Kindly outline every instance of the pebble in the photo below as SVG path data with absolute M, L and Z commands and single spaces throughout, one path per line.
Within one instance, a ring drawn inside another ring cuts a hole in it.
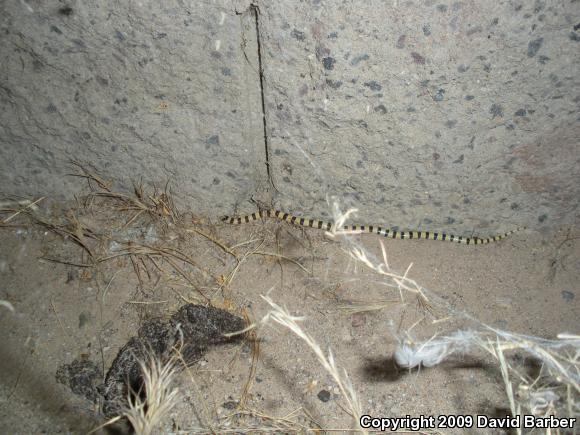
M 570 291 L 564 290 L 560 293 L 562 294 L 562 298 L 566 301 L 571 301 L 575 298 L 575 294 Z
M 317 395 L 318 398 L 323 402 L 327 402 L 330 400 L 331 394 L 328 390 L 323 390 L 325 389 L 321 390 L 320 391 Z

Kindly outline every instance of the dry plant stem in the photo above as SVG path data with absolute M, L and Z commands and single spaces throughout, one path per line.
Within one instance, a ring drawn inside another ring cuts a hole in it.
M 424 293 L 422 287 L 414 280 L 408 278 L 406 277 L 412 266 L 412 262 L 408 267 L 404 275 L 402 276 L 398 274 L 390 272 L 384 267 L 387 267 L 386 263 L 377 265 L 373 264 L 362 249 L 357 247 L 351 247 L 351 250 L 347 251 L 350 256 L 356 260 L 362 263 L 370 269 L 381 275 L 385 276 L 392 279 L 396 283 L 400 293 L 401 300 L 404 302 L 404 298 L 402 290 L 405 290 L 412 293 L 418 293 L 424 300 L 428 302 L 428 298 Z
M 13 305 L 9 302 L 5 300 L 0 300 L 0 306 L 2 306 L 9 310 L 9 311 L 13 312 L 15 311 Z
M 139 210 L 124 224 L 122 228 L 126 228 L 136 220 L 139 216 L 145 212 L 145 210 Z
M 578 359 L 580 355 L 577 355 L 573 358 L 565 358 L 558 354 L 550 351 L 524 336 L 524 337 L 513 334 L 506 335 L 505 332 L 496 330 L 490 327 L 486 327 L 496 336 L 497 342 L 497 346 L 489 346 L 489 341 L 485 342 L 480 340 L 476 343 L 486 350 L 499 360 L 498 351 L 523 349 L 533 355 L 545 364 L 551 369 L 557 372 L 556 378 L 569 380 L 568 385 L 575 390 L 577 394 L 580 394 L 579 373 Z M 578 341 L 572 337 L 568 342 L 572 346 L 578 347 Z M 571 367 L 569 371 L 561 364 L 565 363 Z M 518 374 L 521 380 L 525 382 L 525 378 Z M 565 341 L 563 341 L 561 346 L 565 346 Z M 504 341 L 499 341 L 500 337 Z
M 121 211 L 127 211 L 136 210 L 140 211 L 149 212 L 153 211 L 153 208 L 148 206 L 138 199 L 135 198 L 128 195 L 116 192 L 94 192 L 90 195 L 97 197 L 103 197 L 107 198 L 116 199 L 128 204 L 124 207 L 120 208 Z
M 516 408 L 515 400 L 514 399 L 513 386 L 509 378 L 509 373 L 508 366 L 505 359 L 504 355 L 499 342 L 499 338 L 498 337 L 496 342 L 498 354 L 502 376 L 506 390 L 506 394 L 508 398 L 510 405 L 510 409 L 513 416 L 520 415 L 520 410 Z M 521 435 L 521 428 L 517 428 L 518 435 Z
M 91 264 L 77 263 L 64 260 L 47 257 L 39 257 L 39 259 L 45 260 L 51 262 L 69 265 L 81 268 L 89 268 L 94 267 L 94 264 Z
M 378 241 L 380 242 L 381 250 L 383 258 L 383 263 L 388 271 L 389 269 L 390 271 L 390 265 L 389 267 L 388 261 L 386 249 L 383 241 L 382 240 Z
M 387 301 L 365 302 L 360 302 L 362 303 L 355 302 L 350 305 L 341 305 L 336 308 L 343 311 L 348 314 L 353 314 L 367 312 L 378 311 L 383 309 L 388 308 L 399 303 L 399 300 L 385 300 Z
M 141 276 L 140 269 L 138 264 L 135 260 L 134 256 L 130 256 L 129 259 L 133 268 L 133 270 L 135 274 L 137 277 L 139 284 L 142 288 L 143 285 L 143 282 Z
M 232 246 L 230 249 L 233 250 L 243 246 L 249 244 L 256 242 L 258 242 L 263 239 L 252 239 L 245 241 Z
M 112 283 L 115 278 L 120 271 L 121 270 L 117 270 L 112 276 L 108 282 L 102 294 L 101 299 L 102 306 L 104 307 L 105 303 L 105 299 Z
M 149 428 L 151 433 L 157 424 L 154 423 L 159 422 L 167 415 L 169 411 L 176 403 L 177 389 L 170 390 L 170 383 L 172 382 L 175 372 L 175 368 L 172 361 L 164 365 L 159 361 L 152 358 L 149 368 L 146 363 L 142 363 L 142 371 L 144 372 L 145 384 L 147 387 L 147 397 L 144 403 L 144 409 L 147 420 L 146 427 Z
M 73 231 L 67 229 L 62 226 L 43 219 L 35 214 L 27 212 L 28 215 L 31 216 L 35 223 L 36 223 L 59 235 L 64 238 L 68 237 L 72 239 L 75 243 L 84 249 L 89 255 L 92 259 L 94 257 L 92 252 L 89 248 L 84 241 L 84 236 L 87 236 L 91 238 L 95 238 L 91 231 L 84 235 L 83 228 L 76 227 Z M 77 225 L 80 225 L 76 219 L 72 221 Z
M 150 251 L 144 250 L 140 250 L 138 246 L 128 245 L 126 249 L 131 249 L 134 247 L 134 252 L 123 252 L 109 256 L 100 258 L 96 261 L 100 263 L 111 260 L 118 257 L 129 256 L 138 279 L 141 283 L 141 278 L 139 270 L 134 260 L 133 256 L 145 255 L 158 271 L 168 276 L 172 275 L 160 266 L 154 258 L 156 256 L 166 260 L 169 265 L 188 283 L 191 288 L 200 293 L 205 300 L 209 302 L 209 298 L 204 295 L 190 277 L 170 258 L 166 255 L 163 255 L 164 251 L 163 250 L 159 251 L 154 249 Z M 186 298 L 180 293 L 171 287 L 170 288 L 178 297 L 187 303 L 196 303 Z
M 34 211 L 39 208 L 35 206 L 31 206 L 32 201 L 27 199 L 19 200 L 16 199 L 12 200 L 5 199 L 7 200 L 0 201 L 0 212 L 12 212 L 17 211 L 12 207 L 18 206 L 25 207 L 29 206 Z
M 177 297 L 183 301 L 188 304 L 199 304 L 200 302 L 199 300 L 195 300 L 189 299 L 184 296 L 177 290 L 172 286 L 178 286 L 183 287 L 189 290 L 197 291 L 197 287 L 191 285 L 183 282 L 180 278 L 174 276 L 169 272 L 163 269 L 162 268 L 162 272 L 164 277 L 164 284 L 167 284 L 166 288 L 174 292 Z
M 308 274 L 310 274 L 310 271 L 309 271 L 301 264 L 295 260 L 292 259 L 283 255 L 275 253 L 271 253 L 259 251 L 253 251 L 251 254 L 255 255 L 270 256 L 277 258 L 283 259 L 297 265 L 298 266 L 304 271 Z
M 512 415 L 521 415 L 524 408 L 533 413 L 536 406 L 532 402 L 528 403 L 525 398 L 518 397 L 514 392 L 514 386 L 524 386 L 530 395 L 550 392 L 565 401 L 560 408 L 550 398 L 541 409 L 544 415 L 555 415 L 559 412 L 568 413 L 568 417 L 576 417 L 580 410 L 578 401 L 580 377 L 580 342 L 577 336 L 567 337 L 571 340 L 563 343 L 513 334 L 492 328 L 467 313 L 454 309 L 441 301 L 434 294 L 434 300 L 447 310 L 449 314 L 462 317 L 475 323 L 481 328 L 487 329 L 487 331 L 478 332 L 469 340 L 462 344 L 468 346 L 473 343 L 491 354 L 499 363 Z M 425 295 L 426 290 L 421 287 L 414 281 L 407 278 L 410 269 L 410 265 L 403 276 L 390 272 L 385 249 L 381 243 L 384 264 L 374 264 L 363 249 L 351 242 L 347 251 L 351 256 L 379 274 L 396 283 L 402 300 L 404 290 L 418 294 L 418 302 L 424 310 L 433 314 L 433 307 Z M 512 366 L 505 357 L 505 350 L 522 350 L 536 358 L 542 363 L 542 370 L 535 380 L 530 380 L 528 376 L 519 372 L 516 367 Z M 410 331 L 425 319 L 421 319 L 405 332 L 411 342 Z M 562 395 L 562 390 L 566 390 L 566 399 Z M 339 231 L 332 231 L 333 235 L 339 235 Z M 428 345 L 429 341 L 435 340 L 435 336 L 423 345 Z M 563 348 L 569 345 L 569 351 Z M 523 433 L 518 428 L 518 434 Z M 552 433 L 549 429 L 546 433 Z M 340 217 L 335 220 L 339 222 Z
M 226 420 L 233 420 L 234 417 L 245 416 L 259 417 L 263 421 L 270 422 L 271 426 L 261 428 L 259 427 L 246 427 L 248 428 L 241 427 L 237 428 L 237 432 L 247 432 L 251 433 L 258 432 L 265 432 L 270 433 L 276 431 L 289 431 L 292 433 L 309 429 L 305 426 L 299 423 L 289 419 L 290 416 L 300 410 L 302 408 L 299 408 L 288 415 L 283 417 L 274 417 L 254 409 L 238 410 L 225 417 Z M 220 433 L 224 433 L 222 430 Z
M 301 408 L 302 412 L 307 416 L 309 420 L 315 424 L 318 429 L 322 429 L 322 425 L 311 415 L 307 409 L 303 408 Z
M 150 435 L 154 433 L 158 433 L 157 429 L 172 408 L 177 402 L 177 396 L 178 392 L 177 388 L 170 388 L 176 373 L 175 361 L 172 359 L 165 363 L 163 363 L 151 354 L 146 361 L 139 361 L 142 376 L 144 384 L 143 387 L 146 394 L 145 399 L 140 396 L 140 392 L 130 391 L 128 393 L 126 409 L 124 411 L 123 416 L 127 418 L 138 435 Z
M 59 324 L 61 328 L 65 335 L 70 337 L 70 335 L 64 326 L 57 311 L 52 298 L 51 297 L 50 301 L 52 309 Z
M 87 179 L 91 190 L 94 190 L 91 182 L 95 182 L 101 191 L 92 192 L 85 198 L 85 205 L 95 197 L 110 198 L 120 202 L 122 206 L 117 209 L 123 211 L 137 211 L 127 221 L 123 227 L 125 228 L 137 219 L 142 214 L 146 212 L 153 218 L 161 217 L 163 219 L 169 217 L 174 223 L 179 219 L 179 213 L 175 208 L 167 184 L 163 193 L 158 193 L 158 190 L 154 187 L 153 194 L 145 194 L 145 190 L 141 184 L 133 184 L 133 188 L 134 196 L 112 191 L 109 185 L 93 173 L 85 169 L 84 165 L 78 162 L 71 163 L 79 169 L 79 173 L 69 175 Z
M 191 369 L 183 357 L 182 353 L 177 349 L 175 349 L 175 354 L 177 359 L 179 360 L 188 376 L 198 396 L 202 396 L 199 393 L 199 388 L 197 383 L 192 373 L 191 374 Z M 209 431 L 212 433 L 217 433 L 210 421 L 205 423 L 201 420 L 202 416 L 198 414 L 197 416 L 200 420 L 200 421 L 204 426 L 209 427 Z M 211 415 L 210 411 L 205 400 L 201 400 L 202 405 L 207 415 Z
M 211 278 L 217 282 L 217 278 L 208 271 L 199 265 L 191 258 L 177 249 L 166 247 L 155 247 L 151 246 L 132 243 L 126 245 L 121 252 L 98 259 L 99 262 L 106 261 L 117 257 L 138 254 L 143 255 L 153 255 L 162 257 L 166 259 L 174 258 L 189 264 L 203 273 L 205 278 Z
M 324 368 L 333 378 L 337 384 L 352 413 L 353 418 L 357 426 L 360 427 L 360 418 L 362 414 L 360 404 L 346 371 L 341 375 L 335 363 L 332 352 L 328 350 L 328 357 L 324 355 L 319 345 L 315 342 L 313 338 L 303 331 L 297 323 L 301 318 L 290 315 L 287 311 L 276 304 L 269 298 L 269 297 L 261 295 L 262 298 L 273 308 L 261 322 L 264 322 L 270 319 L 289 329 L 306 343 L 314 352 L 317 358 Z M 360 428 L 363 433 L 368 433 L 362 428 Z
M 189 299 L 184 296 L 179 292 L 176 290 L 172 288 L 170 289 L 182 300 L 187 303 L 194 304 L 198 303 L 197 302 Z
M 241 409 L 245 407 L 249 397 L 251 389 L 253 385 L 256 375 L 260 352 L 260 342 L 256 333 L 254 330 L 248 332 L 247 340 L 251 342 L 252 346 L 252 361 L 249 374 L 242 393 L 241 395 L 240 402 L 238 407 Z M 244 309 L 244 317 L 247 325 L 253 323 L 250 318 L 248 312 Z
M 246 259 L 261 247 L 265 241 L 265 240 L 261 239 L 259 244 L 256 248 L 245 253 L 241 258 L 237 259 L 237 264 L 226 279 L 223 284 L 219 286 L 218 291 L 220 290 L 227 285 L 231 284 L 231 283 L 237 272 Z
M 86 170 L 84 165 L 81 162 L 72 160 L 70 163 L 81 171 L 80 173 L 68 174 L 67 175 L 75 177 L 86 178 L 89 182 L 90 187 L 90 181 L 94 181 L 102 190 L 110 191 L 110 187 L 109 187 L 111 183 L 107 183 L 100 178 L 96 175 Z
M 360 418 L 362 413 L 358 399 L 345 369 L 342 377 L 336 366 L 331 350 L 328 353 L 328 357 L 326 357 L 316 342 L 308 334 L 304 332 L 296 322 L 304 319 L 303 318 L 292 316 L 287 311 L 276 304 L 268 296 L 260 295 L 264 300 L 270 304 L 273 309 L 260 322 L 260 324 L 266 324 L 270 319 L 286 327 L 301 338 L 314 352 L 317 358 L 324 368 L 333 378 L 337 384 L 350 409 L 349 415 L 351 415 L 362 433 L 366 434 L 367 432 L 364 428 L 360 428 Z M 243 330 L 238 332 L 224 335 L 229 337 L 249 331 L 258 326 L 258 324 L 252 324 Z
M 6 224 L 10 221 L 15 217 L 24 212 L 25 212 L 29 209 L 33 210 L 34 209 L 36 204 L 41 201 L 45 199 L 45 197 L 42 197 L 32 202 L 24 207 L 17 211 L 13 214 L 2 221 L 2 224 Z
M 206 238 L 211 241 L 218 246 L 227 253 L 231 255 L 235 258 L 238 259 L 238 255 L 225 245 L 224 243 L 217 239 L 195 228 L 191 228 L 193 229 L 186 229 L 186 232 L 192 233 L 196 233 Z
M 124 417 L 120 416 L 117 416 L 108 420 L 104 423 L 88 432 L 87 431 L 87 435 L 89 435 L 99 431 L 100 430 L 119 421 Z
M 210 302 L 210 298 L 203 294 L 189 276 L 176 265 L 172 259 L 166 258 L 166 261 L 189 283 L 192 287 L 196 289 L 201 296 L 208 302 Z
M 106 257 L 99 258 L 97 262 L 104 262 L 118 257 L 127 256 L 132 260 L 136 256 L 142 255 L 147 256 L 158 268 L 159 266 L 152 260 L 155 256 L 160 257 L 167 261 L 179 275 L 180 275 L 208 301 L 211 299 L 206 296 L 197 288 L 196 284 L 188 274 L 184 272 L 180 266 L 174 260 L 182 261 L 194 267 L 202 272 L 206 278 L 211 277 L 215 282 L 219 282 L 217 278 L 200 266 L 192 259 L 178 250 L 171 248 L 157 248 L 145 245 L 130 244 L 123 248 L 123 251 Z M 135 272 L 139 275 L 138 271 Z

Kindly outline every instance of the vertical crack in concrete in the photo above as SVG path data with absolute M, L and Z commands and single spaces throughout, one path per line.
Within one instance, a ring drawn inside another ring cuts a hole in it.
M 265 161 L 268 180 L 273 189 L 277 190 L 274 184 L 270 168 L 269 147 L 266 112 L 265 94 L 264 85 L 264 75 L 262 63 L 262 58 L 261 41 L 259 23 L 259 9 L 257 5 L 253 4 L 250 7 L 254 15 L 257 47 L 258 68 L 260 84 L 260 88 L 262 111 L 263 129 L 265 156 Z

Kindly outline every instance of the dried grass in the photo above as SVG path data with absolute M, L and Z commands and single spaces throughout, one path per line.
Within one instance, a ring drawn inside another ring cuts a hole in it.
M 284 308 L 278 305 L 268 296 L 261 295 L 262 298 L 270 305 L 271 309 L 260 321 L 249 326 L 245 329 L 236 333 L 237 334 L 247 332 L 273 321 L 287 328 L 301 339 L 314 353 L 319 362 L 322 366 L 333 378 L 347 403 L 349 412 L 354 420 L 357 427 L 360 427 L 359 422 L 362 415 L 362 409 L 356 393 L 346 370 L 340 371 L 336 363 L 331 348 L 326 355 L 313 337 L 303 330 L 297 322 L 304 321 L 304 317 L 293 316 Z M 234 334 L 227 334 L 228 337 Z M 365 429 L 360 428 L 365 433 Z
M 407 293 L 415 296 L 425 312 L 433 314 L 435 307 L 446 316 L 444 320 L 453 318 L 465 320 L 473 325 L 473 329 L 457 331 L 444 336 L 434 335 L 426 341 L 414 341 L 412 331 L 423 319 L 401 333 L 392 332 L 399 344 L 393 357 L 398 365 L 405 368 L 431 367 L 441 363 L 453 355 L 463 356 L 475 353 L 477 349 L 483 349 L 495 359 L 503 380 L 507 397 L 512 415 L 521 417 L 525 414 L 541 417 L 553 416 L 579 419 L 580 415 L 580 336 L 571 334 L 560 334 L 556 341 L 504 331 L 485 324 L 469 313 L 451 307 L 435 293 L 427 290 L 408 277 L 412 263 L 402 275 L 391 270 L 388 263 L 386 249 L 381 240 L 382 261 L 377 260 L 351 238 L 349 232 L 333 231 L 330 235 L 335 238 L 342 236 L 346 252 L 355 260 L 385 279 L 385 285 L 397 288 L 400 295 L 400 303 L 405 303 Z M 529 376 L 522 365 L 521 359 L 510 359 L 508 354 L 519 353 L 526 353 L 528 358 L 538 363 L 541 369 L 534 379 Z M 335 204 L 336 222 L 341 222 L 339 229 L 354 209 L 342 214 Z M 371 305 L 364 310 L 385 308 L 389 305 Z M 561 433 L 557 430 L 546 429 L 546 433 Z M 431 325 L 440 322 L 440 318 L 431 321 Z M 524 433 L 520 427 L 517 434 Z
M 178 372 L 175 359 L 171 359 L 164 363 L 151 353 L 143 360 L 138 360 L 143 382 L 140 392 L 129 389 L 126 403 L 121 414 L 111 419 L 88 433 L 94 433 L 105 427 L 124 419 L 130 423 L 132 428 L 137 435 L 150 435 L 159 433 L 170 411 L 178 403 L 178 389 L 172 386 Z
M 165 363 L 163 363 L 156 358 L 152 356 L 146 361 L 139 361 L 144 382 L 143 387 L 145 393 L 143 398 L 140 392 L 130 391 L 128 398 L 128 403 L 123 415 L 131 424 L 137 435 L 150 435 L 156 433 L 166 418 L 171 409 L 176 405 L 178 398 L 178 389 L 171 386 L 176 373 L 175 361 L 171 360 Z
M 580 413 L 580 336 L 562 333 L 557 340 L 549 340 L 517 334 L 492 328 L 468 313 L 451 307 L 434 292 L 427 290 L 410 277 L 412 262 L 402 274 L 390 269 L 386 247 L 380 240 L 381 259 L 375 258 L 352 237 L 353 232 L 340 230 L 355 210 L 341 211 L 336 203 L 333 208 L 335 224 L 327 236 L 341 242 L 345 253 L 379 278 L 385 287 L 397 289 L 399 300 L 359 301 L 337 307 L 348 314 L 384 310 L 416 302 L 423 317 L 403 331 L 395 330 L 390 331 L 399 344 L 393 357 L 400 367 L 410 368 L 435 366 L 453 356 L 476 355 L 476 350 L 483 350 L 495 360 L 502 377 L 510 409 L 513 415 L 561 416 L 578 417 Z M 226 276 L 216 276 L 205 266 L 182 250 L 164 243 L 148 244 L 133 242 L 118 242 L 114 253 L 106 251 L 105 246 L 112 240 L 110 235 L 88 227 L 80 217 L 80 208 L 73 209 L 54 217 L 44 216 L 37 206 L 43 199 L 0 202 L 0 213 L 7 215 L 0 222 L 0 226 L 31 224 L 40 226 L 73 242 L 80 247 L 83 254 L 80 261 L 52 258 L 47 260 L 85 268 L 95 267 L 119 258 L 129 258 L 140 282 L 152 275 L 152 270 L 165 275 L 177 275 L 188 288 L 197 290 L 206 302 L 215 297 L 201 291 L 200 282 L 210 279 L 216 292 L 228 287 L 249 256 L 256 255 L 268 256 L 293 263 L 308 274 L 313 273 L 299 262 L 278 252 L 272 253 L 261 250 L 265 238 L 252 236 L 249 240 L 230 246 L 209 231 L 184 226 L 167 184 L 162 192 L 155 188 L 148 190 L 140 183 L 134 185 L 132 194 L 117 192 L 110 183 L 82 164 L 74 162 L 76 172 L 72 175 L 86 180 L 91 191 L 83 200 L 85 209 L 113 211 L 124 216 L 122 228 L 152 224 L 200 237 L 233 258 L 236 263 Z M 292 315 L 267 296 L 261 296 L 270 308 L 266 316 L 243 332 L 252 334 L 252 365 L 242 391 L 238 409 L 220 420 L 206 423 L 206 427 L 190 428 L 186 433 L 207 433 L 209 427 L 213 433 L 237 433 L 304 432 L 321 427 L 301 408 L 286 416 L 274 417 L 248 406 L 260 350 L 256 328 L 272 321 L 287 328 L 300 338 L 312 351 L 321 365 L 334 379 L 346 403 L 346 409 L 360 431 L 361 403 L 346 371 L 339 368 L 331 351 L 325 353 L 316 342 L 299 324 L 304 318 Z M 175 403 L 178 392 L 170 387 L 175 367 L 152 359 L 142 363 L 147 394 L 143 400 L 132 394 L 125 415 L 139 434 L 152 434 Z M 471 329 L 434 335 L 426 341 L 414 340 L 414 332 L 429 317 L 429 326 L 452 318 L 470 322 Z M 517 352 L 524 353 L 539 364 L 541 368 L 536 377 L 531 378 L 512 355 Z M 308 426 L 298 420 L 298 415 L 308 417 Z M 0 301 L 1 306 L 14 310 L 8 301 Z M 190 302 L 188 298 L 178 294 L 183 300 Z

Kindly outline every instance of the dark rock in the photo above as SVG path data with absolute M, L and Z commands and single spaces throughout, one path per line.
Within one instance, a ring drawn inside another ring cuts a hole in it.
M 229 400 L 231 401 L 224 402 L 222 405 L 223 408 L 229 410 L 234 410 L 238 406 L 238 402 L 233 400 Z
M 444 97 L 445 91 L 444 89 L 438 89 L 436 94 L 433 96 L 433 100 L 438 101 L 443 101 Z
M 411 57 L 412 55 L 413 61 L 417 64 L 424 65 L 425 63 L 425 58 L 421 55 L 420 54 L 415 52 L 411 52 Z
M 401 34 L 396 43 L 396 48 L 397 48 L 401 49 L 405 47 L 406 37 L 407 36 L 403 34 L 402 36 Z
M 322 391 L 321 389 L 317 395 L 317 397 L 323 402 L 327 402 L 329 401 L 331 397 L 331 393 L 328 391 L 323 389 Z
M 293 29 L 291 33 L 291 36 L 296 39 L 300 41 L 303 41 L 305 38 L 305 33 L 296 29 Z
M 374 81 L 368 81 L 370 82 L 365 82 L 364 85 L 365 86 L 374 91 L 379 91 L 383 88 L 382 87 L 378 82 Z
M 369 59 L 369 55 L 365 53 L 365 54 L 357 56 L 352 59 L 350 63 L 353 66 L 355 66 L 362 61 L 365 61 Z
M 91 361 L 77 359 L 68 364 L 63 364 L 57 369 L 56 376 L 56 380 L 60 383 L 69 387 L 74 394 L 84 397 L 92 402 L 96 402 L 98 396 L 96 383 L 100 377 L 100 373 L 95 363 Z
M 326 79 L 326 84 L 333 89 L 337 89 L 341 87 L 343 83 L 341 82 L 343 81 L 335 81 L 328 79 Z
M 490 108 L 489 112 L 492 116 L 492 119 L 496 117 L 503 117 L 503 109 L 501 105 L 494 103 Z
M 373 110 L 378 113 L 385 114 L 387 113 L 387 109 L 383 104 L 379 104 L 381 105 L 376 106 Z
M 529 42 L 527 52 L 527 56 L 530 57 L 534 57 L 537 53 L 541 47 L 543 43 L 543 38 L 538 38 L 534 40 Z
M 549 57 L 544 55 L 540 55 L 538 58 L 538 61 L 542 64 L 546 64 L 550 59 Z
M 58 13 L 64 16 L 69 16 L 73 14 L 73 9 L 69 6 L 64 6 L 58 9 Z
M 322 61 L 323 65 L 326 70 L 332 70 L 334 67 L 335 62 L 336 62 L 334 58 L 330 57 L 326 57 L 322 59 Z
M 238 331 L 244 328 L 244 320 L 224 310 L 208 306 L 188 304 L 181 307 L 168 321 L 156 319 L 146 322 L 138 331 L 138 335 L 130 339 L 124 347 L 120 350 L 107 373 L 104 384 L 100 387 L 103 397 L 103 412 L 106 417 L 110 418 L 119 414 L 128 397 L 129 391 L 142 391 L 143 381 L 139 361 L 146 361 L 152 357 L 157 358 L 164 363 L 170 360 L 174 353 L 174 349 L 178 349 L 186 363 L 191 364 L 200 358 L 208 347 L 234 341 L 240 339 L 241 335 L 228 338 L 222 334 Z
M 213 135 L 206 139 L 206 144 L 211 145 L 219 145 L 220 141 L 219 140 L 219 136 L 217 135 Z

